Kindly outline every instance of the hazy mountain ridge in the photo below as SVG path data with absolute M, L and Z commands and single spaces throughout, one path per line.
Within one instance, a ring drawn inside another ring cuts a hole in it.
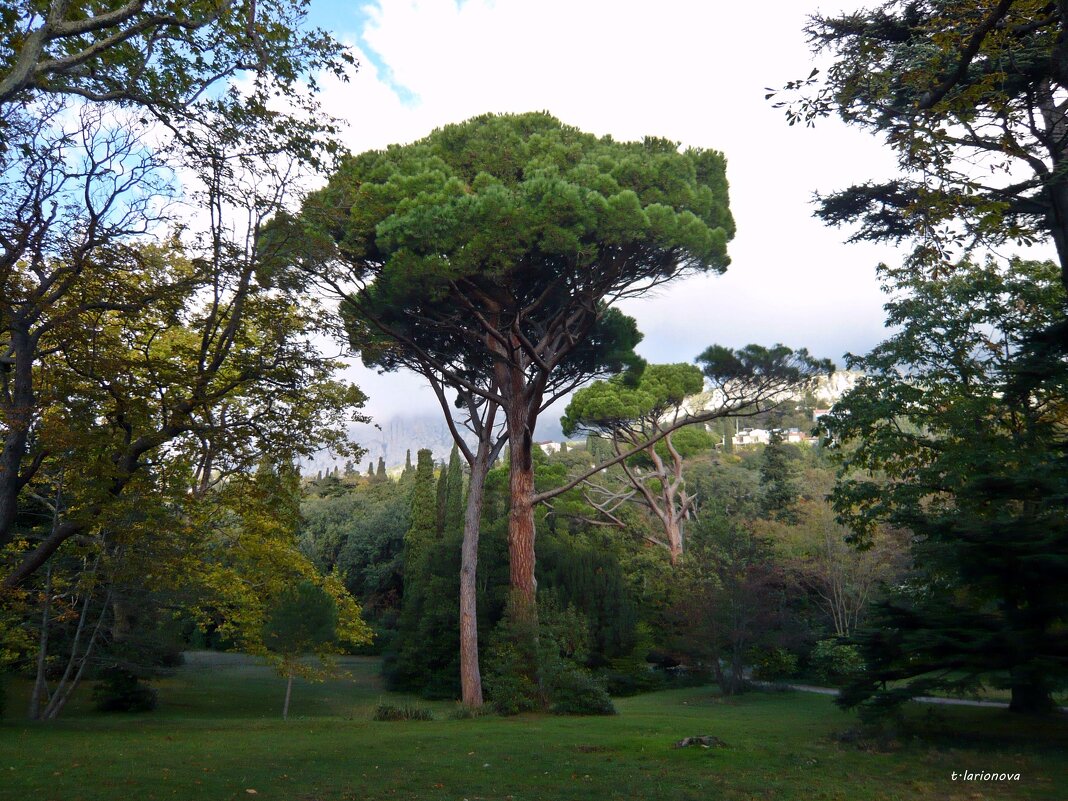
M 410 450 L 413 463 L 420 448 L 429 448 L 438 463 L 447 460 L 453 445 L 453 439 L 447 424 L 441 415 L 422 414 L 414 415 L 399 414 L 370 424 L 351 424 L 348 437 L 368 451 L 356 466 L 359 472 L 366 473 L 368 462 L 376 466 L 379 458 L 384 460 L 387 469 L 404 467 L 406 454 Z M 344 466 L 345 459 L 324 451 L 302 465 L 302 471 L 305 475 Z M 558 421 L 554 416 L 541 420 L 534 438 L 538 441 L 559 440 L 564 437 Z M 473 443 L 473 435 L 466 438 Z

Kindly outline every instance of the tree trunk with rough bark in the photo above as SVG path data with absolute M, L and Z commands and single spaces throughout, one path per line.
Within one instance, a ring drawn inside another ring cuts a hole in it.
M 478 648 L 477 607 L 477 566 L 480 523 L 484 499 L 485 479 L 490 468 L 491 448 L 488 442 L 480 442 L 471 471 L 465 516 L 461 560 L 460 589 L 460 662 L 462 703 L 469 707 L 481 707 L 484 701 L 482 690 Z
M 510 582 L 515 614 L 530 621 L 536 621 L 535 531 L 533 497 L 534 493 L 534 478 L 532 454 L 532 438 L 524 416 L 516 421 L 511 414 L 509 418 L 510 466 L 509 486 L 510 492 L 509 548 Z
M 13 539 L 14 523 L 18 509 L 18 498 L 25 479 L 29 478 L 23 469 L 34 410 L 34 392 L 32 375 L 33 359 L 32 339 L 24 330 L 12 330 L 8 350 L 13 357 L 14 365 L 2 368 L 10 371 L 3 383 L 4 393 L 0 395 L 7 431 L 0 445 L 0 545 L 5 545 Z

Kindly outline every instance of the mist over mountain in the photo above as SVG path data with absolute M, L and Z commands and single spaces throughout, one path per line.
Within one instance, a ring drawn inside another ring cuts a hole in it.
M 381 456 L 388 471 L 404 467 L 406 453 L 410 450 L 414 464 L 418 449 L 429 448 L 437 462 L 446 462 L 454 442 L 442 414 L 412 412 L 408 414 L 397 414 L 376 419 L 373 424 L 352 424 L 349 428 L 349 438 L 366 449 L 367 453 L 355 467 L 359 472 L 366 473 L 369 461 L 375 467 Z M 862 373 L 842 370 L 820 379 L 812 393 L 817 400 L 829 407 L 854 386 Z M 565 439 L 558 419 L 567 401 L 561 401 L 548 409 L 541 416 L 534 436 L 535 442 L 558 441 Z M 344 467 L 345 460 L 324 450 L 302 465 L 303 474 L 308 475 Z M 706 401 L 712 398 L 701 396 Z
M 376 420 L 374 424 L 352 424 L 349 428 L 349 438 L 366 449 L 367 453 L 355 467 L 366 474 L 368 462 L 376 465 L 380 457 L 384 460 L 387 470 L 404 467 L 406 454 L 410 450 L 414 464 L 418 449 L 430 448 L 436 461 L 442 462 L 447 460 L 453 444 L 452 436 L 442 414 L 399 414 L 386 418 Z M 302 464 L 302 472 L 307 475 L 344 466 L 345 459 L 324 451 Z M 556 414 L 551 414 L 541 419 L 535 433 L 536 441 L 559 441 L 564 437 Z

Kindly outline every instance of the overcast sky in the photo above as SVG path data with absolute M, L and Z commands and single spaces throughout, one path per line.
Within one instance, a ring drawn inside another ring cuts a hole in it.
M 661 0 L 656 4 L 626 0 L 385 0 L 355 4 L 349 0 L 312 0 L 312 20 L 351 44 L 362 66 L 347 85 L 328 81 L 322 98 L 326 109 L 350 123 L 345 141 L 354 152 L 417 140 L 439 126 L 487 112 L 548 111 L 569 125 L 624 140 L 659 135 L 689 146 L 721 150 L 727 157 L 731 208 L 739 230 L 729 249 L 733 261 L 726 275 L 685 279 L 649 298 L 629 302 L 622 308 L 636 318 L 646 338 L 639 350 L 649 361 L 690 361 L 709 344 L 786 343 L 841 362 L 844 351 L 863 352 L 883 338 L 883 296 L 875 282 L 875 264 L 900 259 L 892 249 L 842 244 L 846 232 L 826 228 L 812 217 L 812 194 L 892 172 L 893 156 L 873 138 L 828 119 L 813 129 L 788 127 L 782 113 L 765 100 L 766 89 L 806 75 L 813 65 L 802 31 L 806 16 L 819 8 L 831 14 L 849 3 L 816 4 L 807 0 L 767 0 L 759 5 L 691 0 Z M 353 377 L 371 397 L 369 412 L 383 420 L 396 412 L 436 410 L 430 391 L 415 377 L 377 376 L 358 367 Z

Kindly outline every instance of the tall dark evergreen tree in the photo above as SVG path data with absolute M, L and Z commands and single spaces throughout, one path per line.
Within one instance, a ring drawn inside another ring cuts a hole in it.
M 463 471 L 458 449 L 454 446 L 451 452 L 447 470 L 443 471 L 446 479 L 443 509 L 442 526 L 443 537 L 447 540 L 459 542 L 462 538 L 464 523 L 464 504 Z
M 432 552 L 439 539 L 433 458 L 430 449 L 419 449 L 417 456 L 417 465 L 411 501 L 411 523 L 405 538 L 403 596 L 397 631 L 383 669 L 390 687 L 399 690 L 420 690 L 425 676 L 425 657 L 419 637 L 420 622 L 426 609 L 426 592 Z
M 793 97 L 777 101 L 793 124 L 832 115 L 883 138 L 896 154 L 902 173 L 888 180 L 867 181 L 820 198 L 816 214 L 832 225 L 851 225 L 851 240 L 913 241 L 912 267 L 943 273 L 954 268 L 952 253 L 982 245 L 1050 243 L 1055 247 L 1063 286 L 1068 286 L 1068 141 L 1064 134 L 1068 111 L 1062 99 L 1068 87 L 1065 47 L 1068 36 L 1068 5 L 1025 0 L 884 0 L 852 13 L 812 16 L 805 30 L 812 48 L 830 64 L 786 85 Z M 1060 319 L 1032 337 L 1034 344 L 1064 348 L 1068 338 L 1068 320 Z
M 798 497 L 798 492 L 789 461 L 787 448 L 780 429 L 773 429 L 761 457 L 760 471 L 761 499 L 761 512 L 764 517 L 790 522 L 796 521 L 796 511 L 794 507 Z
M 406 583 L 406 592 L 412 598 L 411 615 L 407 603 L 401 617 L 401 629 L 397 636 L 403 643 L 398 649 L 397 669 L 398 687 L 419 692 L 429 698 L 457 698 L 460 694 L 459 610 L 458 602 L 461 552 L 464 530 L 463 474 L 458 450 L 454 448 L 447 466 L 440 470 L 433 496 L 433 539 L 429 541 L 419 567 L 410 577 L 413 584 Z M 421 503 L 426 503 L 426 486 L 420 490 Z M 415 500 L 413 496 L 413 528 L 415 524 Z M 429 516 L 424 511 L 420 516 L 429 522 Z
M 832 496 L 837 510 L 851 525 L 862 543 L 873 525 L 882 521 L 914 533 L 914 575 L 873 611 L 869 628 L 858 633 L 868 670 L 843 692 L 841 703 L 879 710 L 932 690 L 969 688 L 981 682 L 1010 688 L 1012 712 L 1039 712 L 1051 709 L 1053 692 L 1068 684 L 1068 472 L 1064 456 L 1064 410 L 1068 401 L 1068 369 L 1059 358 L 1042 367 L 1026 392 L 1015 383 L 1028 336 L 1065 317 L 1065 297 L 1055 264 L 1015 261 L 1010 265 L 962 263 L 948 278 L 899 280 L 891 285 L 898 295 L 888 306 L 888 322 L 898 333 L 850 365 L 868 374 L 822 421 L 836 442 L 844 443 L 841 478 Z

